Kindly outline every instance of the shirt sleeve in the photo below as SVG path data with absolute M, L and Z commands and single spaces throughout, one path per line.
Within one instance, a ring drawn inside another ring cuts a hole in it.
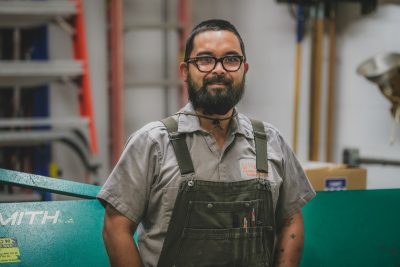
M 145 212 L 148 201 L 151 184 L 157 176 L 159 165 L 159 147 L 154 139 L 150 135 L 148 131 L 141 129 L 130 137 L 118 162 L 100 191 L 97 196 L 101 201 L 105 201 L 111 205 L 117 210 L 128 218 L 136 223 L 140 223 L 142 217 Z
M 279 140 L 281 141 L 281 145 L 283 156 L 283 161 L 282 165 L 283 169 L 283 181 L 280 190 L 277 206 L 277 221 L 278 223 L 296 213 L 300 211 L 303 206 L 313 198 L 316 194 L 309 181 L 303 169 L 295 155 L 281 135 L 279 135 Z

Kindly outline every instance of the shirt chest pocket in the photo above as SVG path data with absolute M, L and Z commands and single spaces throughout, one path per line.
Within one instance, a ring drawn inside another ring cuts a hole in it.
M 242 178 L 248 180 L 246 179 L 262 178 L 266 178 L 268 175 L 266 173 L 258 172 L 257 170 L 256 163 L 256 159 L 254 158 L 243 158 L 239 160 L 239 164 L 240 174 Z M 268 169 L 270 169 L 271 164 L 268 160 Z

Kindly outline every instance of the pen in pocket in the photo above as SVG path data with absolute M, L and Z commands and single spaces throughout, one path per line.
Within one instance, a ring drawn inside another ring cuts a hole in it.
M 256 227 L 256 217 L 255 208 L 253 207 L 251 215 L 251 227 Z

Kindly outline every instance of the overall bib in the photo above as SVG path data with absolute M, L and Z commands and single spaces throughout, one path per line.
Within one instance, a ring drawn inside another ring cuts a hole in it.
M 166 236 L 157 267 L 261 267 L 272 266 L 273 249 L 275 233 L 275 223 L 270 182 L 264 178 L 260 178 L 231 182 L 219 182 L 199 180 L 195 178 L 193 165 L 185 139 L 185 134 L 177 133 L 177 123 L 174 118 L 170 117 L 162 121 L 167 128 L 177 159 L 181 173 L 186 179 L 181 183 Z M 268 173 L 267 154 L 267 141 L 263 123 L 256 121 L 252 121 L 256 151 L 256 162 L 257 172 Z

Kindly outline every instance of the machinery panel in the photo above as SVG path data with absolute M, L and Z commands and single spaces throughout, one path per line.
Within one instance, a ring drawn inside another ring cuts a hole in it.
M 400 232 L 398 228 L 398 222 L 400 218 L 398 203 L 400 203 L 400 189 L 386 189 L 382 190 L 355 190 L 331 192 L 318 192 L 316 196 L 303 210 L 305 225 L 305 244 L 302 262 L 301 266 L 307 267 L 320 266 L 328 267 L 347 266 L 400 266 Z
M 81 266 L 110 266 L 102 238 L 102 232 L 104 209 L 98 200 L 79 200 L 73 201 L 32 202 L 26 203 L 1 203 L 0 220 L 0 266 L 56 266 L 60 267 Z

